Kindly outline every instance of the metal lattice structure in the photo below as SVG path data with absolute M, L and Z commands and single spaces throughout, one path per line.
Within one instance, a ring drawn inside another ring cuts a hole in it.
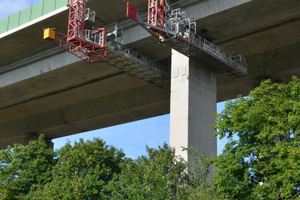
M 67 35 L 57 32 L 55 36 L 52 40 L 55 44 L 59 46 L 80 58 L 88 62 L 92 63 L 97 62 L 101 62 L 101 58 L 102 59 L 107 56 L 107 50 L 105 47 L 105 39 L 106 33 L 104 28 L 91 28 L 87 25 L 94 22 L 95 18 L 95 12 L 90 9 L 86 9 L 86 0 L 69 0 L 68 3 L 69 7 L 69 11 L 68 30 Z
M 130 48 L 123 45 L 115 41 L 111 41 L 107 43 L 108 48 L 110 57 L 107 57 L 104 61 L 122 70 L 127 72 L 132 75 L 140 78 L 146 81 L 156 85 L 162 88 L 170 88 L 170 73 L 166 66 L 160 64 Z M 113 56 L 115 55 L 121 55 L 119 56 Z
M 165 13 L 164 9 L 165 5 L 165 1 L 161 0 L 149 0 L 148 3 L 148 23 L 154 26 L 156 26 L 162 28 L 164 27 L 164 13 Z
M 83 34 L 85 25 L 85 16 L 86 4 L 86 0 L 71 0 L 69 3 L 69 14 L 67 40 L 68 42 L 73 40 L 77 40 L 79 38 L 83 38 Z
M 106 48 L 103 46 L 105 46 L 104 41 L 102 41 L 105 34 L 105 30 L 96 30 L 93 34 L 94 40 L 97 40 L 97 42 L 93 42 L 93 40 L 86 40 L 78 38 L 68 41 L 68 36 L 62 33 L 56 32 L 56 36 L 54 40 L 52 40 L 52 42 L 67 51 L 87 62 L 92 63 L 102 62 L 102 59 L 106 57 L 108 53 Z M 84 36 L 89 37 L 87 36 L 91 37 L 93 36 L 89 33 L 93 30 L 86 31 Z M 100 39 L 95 39 L 98 38 Z
M 103 28 L 91 28 L 92 24 L 95 20 L 95 12 L 91 9 L 86 7 L 86 0 L 69 0 L 69 12 L 68 31 L 67 35 L 58 32 L 52 29 L 47 29 L 47 36 L 43 38 L 51 41 L 61 48 L 90 63 L 106 62 L 134 76 L 136 76 L 144 80 L 163 88 L 168 88 L 170 83 L 169 80 L 170 73 L 164 66 L 129 48 L 121 44 L 122 40 L 119 36 L 120 32 L 116 22 L 114 25 Z
M 178 51 L 187 56 L 197 60 L 205 66 L 217 73 L 221 73 L 233 79 L 247 75 L 247 67 L 246 60 L 240 55 L 231 54 L 218 47 L 204 38 L 196 34 L 196 23 L 187 18 L 186 13 L 182 12 L 180 8 L 174 9 L 167 13 L 165 13 L 163 26 L 157 23 L 152 23 L 152 19 L 159 19 L 162 15 L 156 12 L 152 12 L 152 14 L 148 14 L 148 23 L 143 22 L 138 14 L 137 8 L 128 2 L 127 7 L 127 16 L 136 21 L 152 34 L 159 37 L 160 42 Z M 153 0 L 148 0 L 150 6 Z M 166 0 L 161 0 L 164 6 Z M 156 14 L 158 16 L 152 16 Z M 136 16 L 133 18 L 130 16 Z

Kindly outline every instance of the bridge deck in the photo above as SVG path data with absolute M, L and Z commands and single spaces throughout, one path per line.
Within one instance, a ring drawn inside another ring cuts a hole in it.
M 52 138 L 99 128 L 164 114 L 169 112 L 170 91 L 156 86 L 122 71 L 108 63 L 87 64 L 66 52 L 54 52 L 52 44 L 42 39 L 43 28 L 50 27 L 55 27 L 61 32 L 66 32 L 67 24 L 67 10 L 62 10 L 53 15 L 49 12 L 46 18 L 39 18 L 28 24 L 0 35 L 0 130 L 1 136 L 0 147 L 13 141 L 22 140 L 25 134 L 32 132 L 45 133 Z M 235 0 L 207 0 L 201 1 L 193 0 L 191 1 L 179 1 L 179 5 L 197 22 L 197 33 L 213 42 L 225 50 L 237 48 L 239 53 L 246 57 L 248 66 L 248 76 L 233 80 L 221 74 L 217 76 L 217 101 L 222 101 L 230 98 L 234 98 L 239 94 L 245 95 L 265 78 L 270 78 L 276 81 L 289 81 L 292 75 L 300 75 L 300 39 L 299 35 L 300 19 L 300 0 L 271 0 L 267 1 Z M 126 19 L 126 1 L 111 0 L 104 4 L 100 4 L 98 0 L 90 0 L 88 6 L 97 11 L 96 27 L 101 27 L 116 21 L 125 28 L 123 38 L 129 47 L 157 61 L 170 65 L 171 52 L 169 47 L 164 46 L 143 29 Z M 146 1 L 136 0 L 132 1 L 140 10 L 147 9 Z

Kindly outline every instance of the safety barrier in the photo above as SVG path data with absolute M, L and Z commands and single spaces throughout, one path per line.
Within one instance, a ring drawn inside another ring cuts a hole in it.
M 27 23 L 42 16 L 60 8 L 61 8 L 67 4 L 66 0 L 44 0 L 36 4 L 21 11 L 1 20 L 0 21 L 0 34 L 4 33 L 15 28 Z

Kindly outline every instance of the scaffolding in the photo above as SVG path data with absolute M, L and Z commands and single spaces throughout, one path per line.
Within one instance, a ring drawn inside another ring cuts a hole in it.
M 168 88 L 170 85 L 169 81 L 170 77 L 170 74 L 166 67 L 139 53 L 127 47 L 122 44 L 122 29 L 119 28 L 117 23 L 101 28 L 93 28 L 93 24 L 95 20 L 95 12 L 91 9 L 86 7 L 86 0 L 69 0 L 69 11 L 68 32 L 65 34 L 58 32 L 54 29 L 46 29 L 44 32 L 44 39 L 49 40 L 58 46 L 89 63 L 106 62 L 134 76 L 136 76 L 144 80 L 163 88 Z
M 148 5 L 148 23 L 154 26 L 156 26 L 162 28 L 164 27 L 164 12 L 165 14 L 164 8 L 165 6 L 164 1 L 160 0 L 149 0 Z
M 228 53 L 211 42 L 196 34 L 196 23 L 192 21 L 187 16 L 185 12 L 182 12 L 180 8 L 165 12 L 163 20 L 161 18 L 162 15 L 157 12 L 148 12 L 148 23 L 143 22 L 138 14 L 138 11 L 136 7 L 130 3 L 127 3 L 127 16 L 140 24 L 152 34 L 158 37 L 161 43 L 174 49 L 187 56 L 197 60 L 205 66 L 219 74 L 223 74 L 233 79 L 247 75 L 247 68 L 246 59 L 240 55 L 232 54 Z M 152 2 L 156 3 L 159 1 L 149 0 L 149 10 L 155 10 L 152 5 L 158 6 Z M 162 4 L 168 6 L 167 2 L 165 0 L 161 0 Z M 156 18 L 157 23 L 153 23 L 153 22 Z M 159 21 L 163 21 L 162 25 Z

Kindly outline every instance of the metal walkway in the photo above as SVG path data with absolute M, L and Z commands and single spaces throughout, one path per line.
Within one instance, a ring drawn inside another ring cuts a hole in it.
M 232 79 L 233 79 L 245 76 L 247 73 L 247 69 L 246 60 L 239 55 L 234 55 L 230 54 L 218 47 L 212 43 L 199 36 L 200 37 L 194 38 L 196 39 L 188 40 L 178 35 L 171 38 L 162 41 L 162 43 L 201 63 L 206 67 L 219 74 L 223 74 L 227 76 Z
M 109 52 L 107 57 L 101 60 L 107 63 L 112 65 L 132 75 L 140 78 L 146 81 L 158 86 L 162 88 L 170 88 L 170 73 L 167 67 L 160 64 L 160 63 L 156 62 L 149 58 L 117 42 L 113 41 L 109 41 L 107 44 L 107 48 Z
M 180 8 L 175 9 L 167 12 L 165 17 L 155 13 L 159 13 L 161 8 L 157 4 L 159 3 L 155 0 L 151 0 L 154 8 L 150 7 L 155 10 L 148 13 L 148 24 L 142 21 L 137 9 L 133 4 L 129 3 L 127 5 L 127 16 L 142 25 L 142 27 L 155 36 L 159 38 L 160 41 L 167 46 L 176 50 L 183 54 L 196 60 L 204 65 L 204 66 L 217 73 L 225 75 L 232 79 L 242 77 L 247 74 L 247 68 L 246 59 L 241 56 L 242 55 L 230 54 L 207 40 L 196 34 L 196 23 L 187 18 L 185 12 L 182 12 Z M 154 14 L 156 20 L 149 20 Z
M 101 62 L 105 62 L 126 72 L 134 76 L 138 77 L 159 87 L 164 88 L 170 88 L 170 71 L 168 66 L 164 66 L 157 62 L 120 43 L 115 35 L 111 40 L 107 39 L 104 44 L 105 48 L 102 48 L 103 44 L 98 41 L 102 41 L 101 36 L 92 35 L 87 31 L 85 31 L 84 40 L 84 46 L 80 46 L 76 43 L 68 42 L 66 35 L 58 32 L 56 32 L 57 37 L 52 42 L 59 46 L 65 50 L 84 60 L 92 63 Z M 108 32 L 108 35 L 112 35 L 117 33 L 117 30 L 113 30 L 112 32 Z M 92 45 L 93 49 L 93 53 L 88 53 Z

